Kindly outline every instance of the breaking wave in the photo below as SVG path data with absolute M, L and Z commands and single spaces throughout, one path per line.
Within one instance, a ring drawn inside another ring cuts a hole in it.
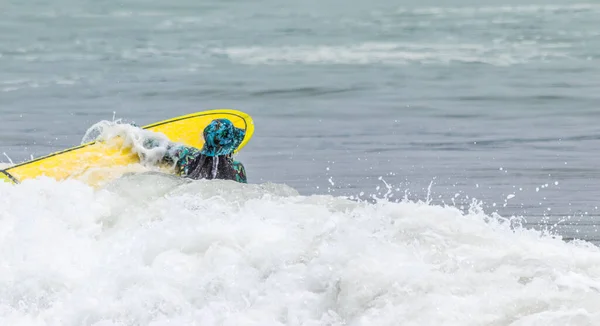
M 97 190 L 75 180 L 59 182 L 49 179 L 30 180 L 18 185 L 0 184 L 0 307 L 0 324 L 9 325 L 239 325 L 592 325 L 600 322 L 600 251 L 593 245 L 580 241 L 566 242 L 557 237 L 520 227 L 518 220 L 485 214 L 475 202 L 468 211 L 416 201 L 392 202 L 385 200 L 370 203 L 331 196 L 303 196 L 284 184 L 240 184 L 228 181 L 190 181 L 157 172 L 125 175 Z

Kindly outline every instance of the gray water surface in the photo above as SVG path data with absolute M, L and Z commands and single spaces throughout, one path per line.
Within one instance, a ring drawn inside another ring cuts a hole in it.
M 257 128 L 253 139 L 239 156 L 246 166 L 250 183 L 272 182 L 289 184 L 303 194 L 328 193 L 366 197 L 387 190 L 384 183 L 391 184 L 396 199 L 408 192 L 411 199 L 426 199 L 430 184 L 433 201 L 459 205 L 481 199 L 487 211 L 507 215 L 523 215 L 533 227 L 553 228 L 567 237 L 600 240 L 597 230 L 600 130 L 598 126 L 600 90 L 600 2 L 555 1 L 399 1 L 381 0 L 350 3 L 336 0 L 283 3 L 276 1 L 205 1 L 177 0 L 162 3 L 138 0 L 88 2 L 61 0 L 51 2 L 33 1 L 8 1 L 0 5 L 0 150 L 16 162 L 77 145 L 92 123 L 115 116 L 141 125 L 196 111 L 226 107 L 246 111 L 254 117 Z

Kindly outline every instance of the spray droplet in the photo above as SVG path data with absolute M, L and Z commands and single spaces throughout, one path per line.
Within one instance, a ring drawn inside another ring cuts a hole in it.
M 3 155 L 8 159 L 9 163 L 14 165 L 14 163 L 10 157 L 5 153 L 7 152 L 3 152 Z

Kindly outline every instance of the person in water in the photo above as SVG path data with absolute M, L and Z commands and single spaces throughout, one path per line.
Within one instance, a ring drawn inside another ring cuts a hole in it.
M 242 163 L 233 159 L 232 154 L 242 142 L 245 135 L 245 130 L 236 127 L 227 119 L 215 119 L 204 129 L 203 134 L 205 142 L 202 149 L 171 143 L 167 147 L 165 154 L 162 158 L 160 162 L 174 166 L 177 174 L 183 177 L 194 179 L 216 179 L 233 180 L 242 183 L 247 183 L 247 179 L 245 169 Z M 144 147 L 151 148 L 159 146 L 158 141 L 151 139 L 145 141 Z

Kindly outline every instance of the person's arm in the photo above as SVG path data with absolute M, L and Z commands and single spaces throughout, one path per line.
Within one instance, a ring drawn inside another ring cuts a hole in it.
M 169 142 L 166 146 L 166 150 L 163 155 L 159 160 L 159 164 L 166 164 L 172 166 L 176 169 L 177 173 L 181 175 L 188 175 L 188 166 L 191 160 L 195 158 L 199 152 L 199 150 L 193 147 L 177 144 Z M 152 149 L 157 147 L 164 146 L 158 140 L 152 139 L 147 139 L 144 143 L 144 147 L 148 149 Z
M 236 173 L 235 177 L 237 182 L 243 183 L 247 183 L 247 178 L 245 168 L 243 164 L 241 162 L 233 160 L 233 167 L 236 172 Z
M 169 151 L 171 152 L 170 156 L 172 157 L 171 159 L 174 163 L 178 174 L 182 176 L 186 176 L 192 171 L 189 171 L 189 166 L 192 161 L 197 158 L 200 153 L 198 149 L 194 147 L 183 146 L 179 146 Z
M 156 153 L 161 153 L 162 155 L 161 157 L 156 159 L 158 164 L 167 164 L 172 165 L 176 163 L 177 149 L 174 145 L 175 144 L 168 142 L 165 146 L 164 141 L 157 139 L 149 138 L 144 140 L 143 145 L 144 148 L 150 151 L 154 151 Z M 165 147 L 166 145 L 166 149 L 163 154 L 162 151 L 159 152 L 154 149 L 161 147 Z M 146 153 L 140 153 L 142 160 L 145 160 L 147 157 Z M 151 153 L 147 153 L 152 157 L 157 154 Z

